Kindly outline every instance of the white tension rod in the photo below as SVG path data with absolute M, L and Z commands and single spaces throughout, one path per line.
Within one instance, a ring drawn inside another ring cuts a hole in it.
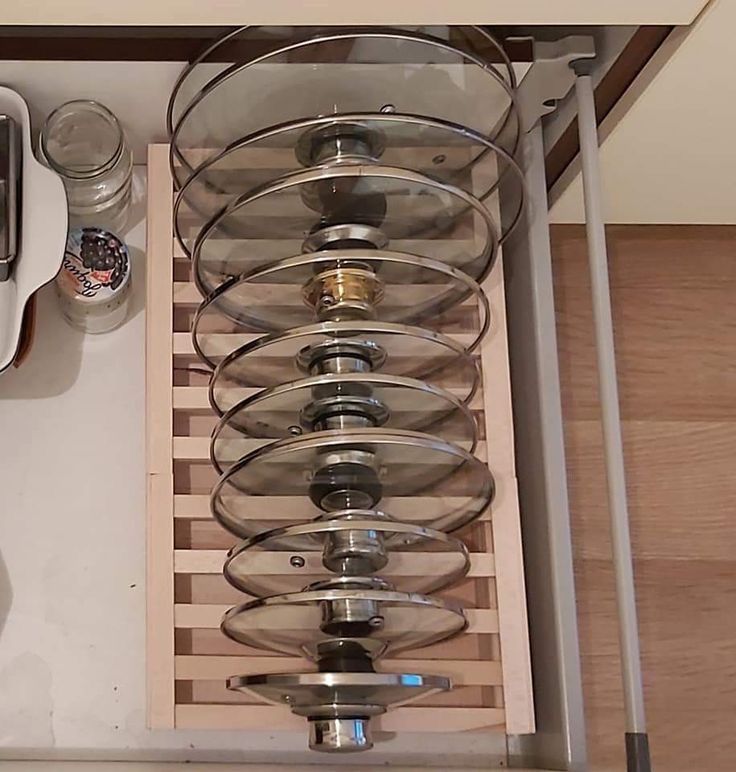
M 609 508 L 615 576 L 626 722 L 626 751 L 628 772 L 650 772 L 651 768 L 645 718 L 638 631 L 620 417 L 607 255 L 603 214 L 593 85 L 588 61 L 580 60 L 572 64 L 577 76 L 575 86 L 578 108 L 578 123 L 582 168 L 586 229 L 597 354 L 597 360 Z

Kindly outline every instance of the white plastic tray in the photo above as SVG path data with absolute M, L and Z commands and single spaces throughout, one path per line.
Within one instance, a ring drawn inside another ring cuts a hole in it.
M 24 99 L 12 89 L 0 86 L 0 114 L 6 114 L 16 120 L 22 131 L 22 200 L 21 227 L 18 256 L 14 263 L 10 279 L 0 283 L 0 372 L 6 369 L 14 359 L 19 343 L 24 309 L 29 299 L 39 288 L 53 279 L 61 265 L 67 232 L 67 203 L 62 181 L 56 174 L 38 162 L 33 154 L 29 111 Z

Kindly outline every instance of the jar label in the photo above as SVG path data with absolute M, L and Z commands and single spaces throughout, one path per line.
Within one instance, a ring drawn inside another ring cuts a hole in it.
M 127 246 L 115 235 L 98 228 L 87 227 L 73 230 L 69 235 L 61 270 L 57 278 L 57 284 L 64 293 L 73 297 L 97 302 L 110 300 L 121 292 L 128 282 L 130 274 L 130 266 Z

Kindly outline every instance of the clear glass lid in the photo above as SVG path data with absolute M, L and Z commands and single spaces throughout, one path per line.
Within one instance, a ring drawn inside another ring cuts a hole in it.
M 216 369 L 210 384 L 213 404 L 222 404 L 220 390 L 234 387 L 268 387 L 301 379 L 309 373 L 309 357 L 317 358 L 321 352 L 338 348 L 358 351 L 370 364 L 370 369 L 389 375 L 397 375 L 457 386 L 456 395 L 463 401 L 475 390 L 478 377 L 476 363 L 466 349 L 475 347 L 479 337 L 474 334 L 450 337 L 424 329 L 398 324 L 378 322 L 322 322 L 286 331 L 254 338 L 241 332 L 206 331 L 198 327 L 193 336 L 194 347 L 201 359 Z
M 405 115 L 353 113 L 312 118 L 272 127 L 240 139 L 209 158 L 189 177 L 177 196 L 174 208 L 175 232 L 186 253 L 191 255 L 192 245 L 199 230 L 235 199 L 280 177 L 309 167 L 338 163 L 376 162 L 382 165 L 414 170 L 435 180 L 461 189 L 484 202 L 498 189 L 500 179 L 504 179 L 505 224 L 501 232 L 501 241 L 513 229 L 522 207 L 524 194 L 523 174 L 512 156 L 482 135 L 461 125 L 419 116 Z
M 316 322 L 327 315 L 331 319 L 350 313 L 379 321 L 408 324 L 421 324 L 434 330 L 457 322 L 469 329 L 487 330 L 490 314 L 488 302 L 476 279 L 481 279 L 487 266 L 480 262 L 454 268 L 433 260 L 403 254 L 364 249 L 339 249 L 303 255 L 282 260 L 266 268 L 229 278 L 230 268 L 200 262 L 194 265 L 195 282 L 205 299 L 194 318 L 194 334 L 204 331 L 228 331 L 239 327 L 264 331 L 282 331 Z
M 382 112 L 433 116 L 457 122 L 481 132 L 509 151 L 516 149 L 519 133 L 513 68 L 500 45 L 480 27 L 409 27 L 384 28 L 286 27 L 247 27 L 227 33 L 184 70 L 173 91 L 167 117 L 172 144 L 175 178 L 179 185 L 204 160 L 233 141 L 269 126 L 302 118 L 352 112 Z
M 301 496 L 252 497 L 243 495 L 232 487 L 222 491 L 217 500 L 211 502 L 213 513 L 223 527 L 239 539 L 247 539 L 268 531 L 333 515 L 324 512 L 308 498 Z M 483 510 L 480 505 L 461 493 L 455 495 L 451 493 L 444 497 L 424 496 L 384 496 L 381 502 L 381 509 L 389 513 L 392 519 L 404 523 L 436 529 L 445 532 L 453 532 L 473 521 Z M 294 543 L 294 548 L 298 550 L 302 541 Z
M 231 584 L 243 592 L 256 596 L 298 592 L 317 581 L 328 579 L 337 573 L 357 575 L 379 574 L 399 591 L 429 593 L 450 585 L 465 576 L 470 566 L 467 549 L 461 541 L 439 531 L 415 525 L 390 520 L 380 513 L 366 510 L 349 510 L 335 513 L 329 519 L 283 527 L 256 536 L 231 549 L 224 567 L 224 575 Z
M 239 442 L 246 437 L 270 439 L 281 439 L 321 429 L 357 426 L 377 426 L 393 429 L 423 430 L 473 452 L 477 435 L 477 424 L 469 409 L 454 394 L 422 381 L 374 373 L 353 373 L 349 374 L 324 374 L 270 388 L 237 402 L 226 409 L 212 436 L 212 455 L 221 471 L 245 454 L 248 443 Z M 230 390 L 218 392 L 222 399 L 229 400 L 243 391 Z M 218 409 L 226 406 L 220 402 Z
M 373 508 L 380 502 L 387 509 L 386 501 L 420 495 L 435 502 L 428 514 L 437 530 L 451 530 L 475 519 L 490 503 L 494 490 L 493 477 L 486 464 L 456 445 L 418 432 L 368 428 L 348 430 L 329 430 L 278 441 L 255 449 L 236 462 L 221 476 L 211 494 L 211 508 L 214 516 L 229 531 L 245 538 L 274 527 L 262 513 L 254 519 L 243 517 L 243 509 L 237 504 L 238 494 L 250 497 L 269 497 L 271 505 L 278 507 L 279 497 L 302 497 L 315 508 L 315 513 L 350 508 Z
M 425 595 L 385 590 L 355 589 L 348 590 L 323 589 L 266 597 L 231 608 L 223 618 L 221 629 L 226 636 L 242 644 L 289 654 L 314 657 L 318 646 L 336 636 L 354 638 L 368 637 L 383 644 L 385 654 L 408 648 L 417 648 L 444 640 L 464 630 L 467 622 L 462 609 L 439 599 Z
M 392 251 L 415 252 L 418 241 L 422 255 L 452 265 L 478 261 L 492 265 L 499 242 L 498 227 L 488 209 L 475 198 L 461 189 L 406 169 L 370 164 L 350 164 L 314 168 L 289 174 L 234 199 L 199 231 L 192 250 L 192 260 L 210 263 L 210 272 L 225 274 L 224 265 L 238 274 L 264 267 L 278 259 L 298 254 L 315 234 L 328 228 L 351 226 L 369 228 L 379 232 Z M 414 249 L 406 249 L 404 242 L 413 242 Z

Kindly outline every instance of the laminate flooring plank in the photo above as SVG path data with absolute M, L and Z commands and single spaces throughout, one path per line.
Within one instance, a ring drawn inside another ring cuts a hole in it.
M 736 292 L 736 228 L 729 226 L 615 226 L 607 229 L 635 576 L 646 708 L 654 769 L 670 772 L 723 772 L 734 769 L 736 750 L 736 526 L 736 306 L 732 299 Z M 613 575 L 584 228 L 558 225 L 552 231 L 555 284 L 578 613 L 590 766 L 593 772 L 618 772 L 625 768 L 623 749 L 624 716 Z
M 736 422 L 623 421 L 623 433 L 632 540 L 637 557 L 728 560 L 736 557 Z M 576 557 L 610 559 L 610 537 L 601 428 L 597 421 L 566 421 L 565 431 L 573 539 Z

